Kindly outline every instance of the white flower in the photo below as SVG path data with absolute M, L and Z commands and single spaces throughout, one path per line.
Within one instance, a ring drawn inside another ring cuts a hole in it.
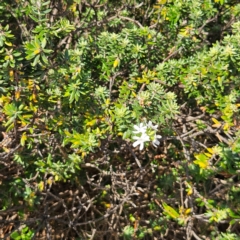
M 148 127 L 156 131 L 157 131 L 158 125 L 156 125 L 154 126 L 152 122 L 153 121 L 149 121 L 147 125 L 147 127 Z
M 133 137 L 133 139 L 138 140 L 133 143 L 133 147 L 135 147 L 139 145 L 140 145 L 140 148 L 138 149 L 143 150 L 144 146 L 144 143 L 148 141 L 150 141 L 150 140 L 149 136 L 145 133 L 142 133 L 142 135 L 140 137 L 136 136 Z
M 156 147 L 161 143 L 157 140 L 162 138 L 162 136 L 160 135 L 156 135 L 155 134 L 154 139 L 152 142 L 153 146 Z
M 141 122 L 139 126 L 135 125 L 133 126 L 135 130 L 136 129 L 137 130 L 132 132 L 134 133 L 137 134 L 139 133 L 143 133 L 142 134 L 146 133 L 147 127 L 148 126 L 144 126 L 143 122 L 142 124 Z

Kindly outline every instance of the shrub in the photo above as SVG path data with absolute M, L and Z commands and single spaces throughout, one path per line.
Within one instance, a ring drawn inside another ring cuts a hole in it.
M 3 0 L 0 4 L 0 102 L 1 115 L 0 126 L 2 134 L 0 145 L 1 203 L 1 236 L 21 239 L 32 238 L 97 239 L 118 237 L 122 239 L 170 239 L 215 237 L 221 239 L 231 239 L 239 234 L 239 194 L 240 140 L 239 117 L 240 96 L 239 59 L 240 5 L 235 1 L 220 0 L 210 1 L 133 1 L 63 1 L 9 1 Z

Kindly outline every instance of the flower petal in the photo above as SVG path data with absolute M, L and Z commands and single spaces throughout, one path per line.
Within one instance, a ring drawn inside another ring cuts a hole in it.
M 145 133 L 147 129 L 147 126 L 143 126 L 145 125 L 142 123 L 140 123 L 138 127 L 138 125 L 134 125 L 133 128 L 136 130 L 134 131 L 132 132 L 136 134 L 139 133 Z
M 133 136 L 133 139 L 139 140 L 137 139 L 141 138 L 137 136 Z
M 143 150 L 144 146 L 144 145 L 143 141 L 140 145 L 140 148 L 138 149 Z
M 156 140 L 152 142 L 153 146 L 156 147 L 161 143 L 157 140 Z
M 154 126 L 152 122 L 153 121 L 149 121 L 147 125 L 148 127 L 156 131 L 157 131 L 158 127 L 158 125 L 156 125 Z
M 163 137 L 160 135 L 155 135 L 156 140 L 157 139 L 161 139 Z
M 139 141 L 137 141 L 133 143 L 133 147 L 135 147 L 139 145 L 140 144 Z

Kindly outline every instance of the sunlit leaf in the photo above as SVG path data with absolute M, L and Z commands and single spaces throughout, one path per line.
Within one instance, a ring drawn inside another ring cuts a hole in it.
M 198 166 L 202 169 L 206 169 L 209 165 L 208 159 L 209 159 L 206 155 L 201 153 L 202 154 L 195 155 L 196 160 L 193 162 L 198 165 L 200 165 Z
M 119 58 L 116 58 L 113 64 L 113 66 L 115 69 L 118 65 L 119 67 L 120 62 Z
M 166 4 L 167 0 L 158 0 L 157 2 L 160 4 Z
M 23 147 L 25 144 L 25 140 L 26 142 L 27 138 L 26 132 L 24 132 L 21 137 L 20 143 Z
M 162 205 L 164 209 L 164 213 L 169 216 L 173 218 L 174 219 L 180 218 L 179 217 L 180 215 L 179 214 L 176 210 L 168 205 L 164 202 L 163 201 Z
M 44 182 L 42 180 L 40 183 L 39 181 L 38 188 L 40 191 L 43 191 L 44 187 Z
M 212 118 L 212 120 L 214 123 L 212 126 L 212 127 L 217 128 L 221 127 L 222 124 L 216 119 L 214 118 Z

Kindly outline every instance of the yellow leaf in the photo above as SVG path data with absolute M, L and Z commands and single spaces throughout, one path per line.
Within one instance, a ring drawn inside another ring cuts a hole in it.
M 110 104 L 110 99 L 108 99 L 110 98 L 106 99 L 105 104 L 108 105 Z
M 57 175 L 55 175 L 54 180 L 57 181 L 59 180 L 59 176 Z
M 15 97 L 17 101 L 20 97 L 20 91 L 18 89 L 15 93 Z
M 158 0 L 158 3 L 161 4 L 166 4 L 167 0 Z
M 185 209 L 184 214 L 185 215 L 189 215 L 191 212 L 191 208 L 187 208 L 189 209 Z
M 108 203 L 104 201 L 103 201 L 100 203 L 106 207 L 106 208 L 110 208 L 111 207 L 111 203 Z
M 10 70 L 9 72 L 9 76 L 12 77 L 13 77 L 14 73 L 13 70 Z
M 81 156 L 82 156 L 83 159 L 87 154 L 86 152 L 82 152 Z
M 196 160 L 193 162 L 198 165 L 200 165 L 198 166 L 202 169 L 206 169 L 208 166 L 209 165 L 208 158 L 206 155 L 201 153 L 202 154 L 195 155 Z
M 196 161 L 193 162 L 198 165 L 200 165 L 198 166 L 202 169 L 206 169 L 208 166 L 208 162 L 204 161 L 206 162 L 201 162 L 196 160 Z
M 9 97 L 5 96 L 1 96 L 0 99 L 0 106 L 2 106 L 9 103 L 11 99 Z
M 221 127 L 221 123 L 217 120 L 218 119 L 212 118 L 212 121 L 215 123 L 211 126 L 217 128 Z
M 95 125 L 96 121 L 96 119 L 94 119 L 92 120 L 87 122 L 86 125 L 86 126 L 91 127 Z
M 34 93 L 32 93 L 32 98 L 33 102 L 38 102 L 36 98 L 36 94 Z
M 230 128 L 230 124 L 229 123 L 225 123 L 223 127 L 223 129 L 224 131 L 228 131 Z
M 220 123 L 219 122 L 217 119 L 213 118 L 212 117 L 212 121 L 216 124 Z
M 207 73 L 207 69 L 204 67 L 202 67 L 201 70 L 201 74 L 205 75 Z
M 136 93 L 132 91 L 131 94 L 134 98 L 135 97 L 138 95 Z
M 69 137 L 71 136 L 71 134 L 68 130 L 64 130 L 65 135 Z
M 140 83 L 144 83 L 149 84 L 150 80 L 148 78 L 142 77 L 144 78 L 137 78 L 137 82 Z
M 53 181 L 54 180 L 50 177 L 49 179 L 48 177 L 47 184 L 52 185 Z M 56 179 L 57 174 L 55 177 L 55 181 Z
M 34 198 L 35 194 L 36 193 L 32 192 L 30 194 L 30 198 Z
M 160 231 L 162 227 L 160 226 L 155 226 L 153 229 L 156 231 Z
M 64 123 L 60 120 L 60 121 L 57 122 L 57 125 L 60 126 Z
M 30 90 L 32 90 L 34 87 L 34 80 L 30 79 L 28 80 L 28 84 L 27 88 Z
M 212 154 L 214 153 L 213 149 L 211 148 L 207 148 L 208 152 Z
M 206 153 L 204 154 L 208 157 L 212 157 L 212 154 L 208 153 Z
M 39 190 L 42 191 L 43 191 L 44 187 L 44 182 L 42 180 L 38 185 Z
M 181 206 L 179 209 L 179 213 L 180 212 L 183 217 L 184 215 L 184 217 L 189 215 L 191 212 L 192 211 L 191 208 L 187 208 L 187 209 Z
M 187 191 L 187 195 L 189 196 L 193 194 L 193 189 L 191 188 L 190 187 Z
M 101 131 L 97 126 L 96 130 L 96 134 L 99 134 L 97 135 L 101 134 Z
M 39 54 L 41 50 L 40 49 L 36 49 L 34 52 L 35 55 Z
M 119 58 L 116 58 L 113 64 L 113 66 L 115 69 L 118 65 L 119 66 L 120 61 Z
M 21 137 L 20 142 L 20 143 L 23 147 L 25 144 L 25 140 L 26 142 L 27 138 L 26 132 L 24 132 Z
M 69 8 L 74 14 L 76 11 L 77 3 L 73 3 Z
M 5 44 L 8 46 L 12 46 L 12 43 L 10 42 L 5 41 Z
M 164 209 L 164 213 L 167 215 L 168 215 L 174 219 L 179 218 L 180 215 L 179 214 L 176 210 L 165 203 L 163 202 L 162 204 Z
M 191 185 L 192 184 L 190 184 L 186 182 L 185 181 L 186 187 L 187 196 L 188 195 L 192 195 L 193 193 L 193 189 Z

